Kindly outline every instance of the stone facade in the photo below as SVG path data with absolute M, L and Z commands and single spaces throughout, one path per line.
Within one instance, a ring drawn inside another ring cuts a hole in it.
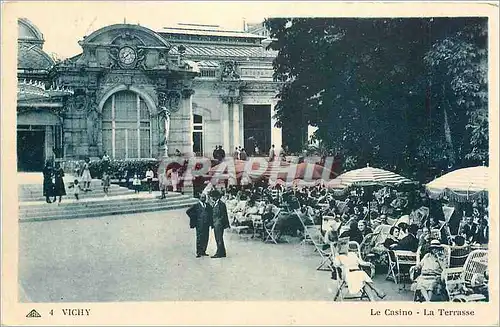
M 143 26 L 126 24 L 118 24 L 102 28 L 83 38 L 79 43 L 83 53 L 58 63 L 46 63 L 47 56 L 41 55 L 39 67 L 43 67 L 45 74 L 38 76 L 43 82 L 72 90 L 72 94 L 58 99 L 60 109 L 56 113 L 60 120 L 61 157 L 71 159 L 102 156 L 105 151 L 114 158 L 132 158 L 159 157 L 172 154 L 177 149 L 183 153 L 210 156 L 215 146 L 221 144 L 228 154 L 234 147 L 262 143 L 261 147 L 268 147 L 272 141 L 278 148 L 281 144 L 281 131 L 274 127 L 274 121 L 266 128 L 255 127 L 247 128 L 244 119 L 247 105 L 266 111 L 263 117 L 272 116 L 279 84 L 273 81 L 272 61 L 276 54 L 265 49 L 262 44 L 263 37 L 244 32 L 226 31 L 190 25 L 155 32 Z M 29 42 L 43 44 L 42 34 L 37 31 Z M 26 55 L 18 61 L 33 62 Z M 20 28 L 29 29 L 27 25 L 20 21 Z

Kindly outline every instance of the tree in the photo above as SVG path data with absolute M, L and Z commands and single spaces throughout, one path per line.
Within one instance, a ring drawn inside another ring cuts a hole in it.
M 484 104 L 485 85 L 483 60 L 473 56 L 484 48 L 479 33 L 485 25 L 485 20 L 458 19 L 359 19 L 280 18 L 267 20 L 265 24 L 275 40 L 270 47 L 280 52 L 274 62 L 275 78 L 284 82 L 277 106 L 277 119 L 280 124 L 288 123 L 297 126 L 308 124 L 319 127 L 315 137 L 332 149 L 342 153 L 345 159 L 360 167 L 368 163 L 411 175 L 433 166 L 448 167 L 450 162 L 461 166 L 469 159 L 484 156 L 487 151 L 487 106 L 478 105 L 482 110 L 471 109 L 471 102 Z M 467 45 L 465 53 L 461 52 L 452 60 L 443 61 L 445 53 Z M 470 137 L 458 132 L 463 130 L 470 131 Z M 461 106 L 470 105 L 463 115 Z M 461 69 L 460 78 L 456 78 L 457 69 Z M 471 90 L 477 93 L 471 101 Z M 413 176 L 422 180 L 426 176 Z M 466 145 L 472 143 L 472 150 Z M 443 159 L 444 152 L 449 154 Z

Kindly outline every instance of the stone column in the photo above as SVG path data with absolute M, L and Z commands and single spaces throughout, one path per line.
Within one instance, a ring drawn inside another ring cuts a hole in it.
M 185 154 L 193 154 L 193 117 L 192 98 L 195 91 L 192 89 L 184 89 L 182 92 L 182 104 L 183 108 L 182 110 L 185 114 L 185 121 L 187 125 L 185 128 L 188 132 L 183 135 L 182 149 L 179 150 Z
M 239 134 L 239 138 L 241 143 L 244 143 L 245 138 L 244 133 L 244 122 L 243 107 L 244 107 L 242 103 L 241 102 L 238 106 L 239 116 L 238 126 Z M 247 153 L 249 150 L 250 149 L 247 149 Z M 253 149 L 250 150 L 253 151 Z
M 279 150 L 281 148 L 282 144 L 282 132 L 281 128 L 275 127 L 275 125 L 277 121 L 274 117 L 276 110 L 275 112 L 276 101 L 272 101 L 271 106 L 271 144 L 275 144 L 275 149 Z
M 221 112 L 222 132 L 222 144 L 223 148 L 225 151 L 227 156 L 231 153 L 232 149 L 231 150 L 230 135 L 230 124 L 229 115 L 231 103 L 231 99 L 228 97 L 222 97 L 223 107 Z
M 240 127 L 240 108 L 241 104 L 239 103 L 233 103 L 232 107 L 233 113 L 233 120 L 232 125 L 233 135 L 232 140 L 233 138 L 233 144 L 232 148 L 233 150 L 236 146 L 240 146 L 244 147 L 244 145 L 242 141 Z

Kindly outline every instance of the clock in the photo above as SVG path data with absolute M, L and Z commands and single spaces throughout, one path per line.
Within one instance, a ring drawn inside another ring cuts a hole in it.
M 128 65 L 133 64 L 137 57 L 135 50 L 133 48 L 126 46 L 119 50 L 119 58 L 120 62 L 126 65 Z

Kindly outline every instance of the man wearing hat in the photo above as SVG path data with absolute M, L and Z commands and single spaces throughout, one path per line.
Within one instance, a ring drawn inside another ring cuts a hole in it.
M 226 251 L 223 238 L 224 230 L 225 229 L 230 227 L 229 222 L 227 210 L 225 203 L 221 199 L 221 194 L 218 190 L 212 190 L 211 195 L 214 201 L 213 210 L 213 224 L 214 234 L 217 246 L 217 250 L 215 254 L 211 258 L 219 258 L 226 257 Z
M 206 251 L 208 243 L 209 235 L 209 230 L 210 226 L 213 226 L 212 215 L 212 208 L 208 202 L 207 204 L 207 197 L 203 192 L 200 196 L 200 201 L 189 208 L 186 212 L 190 219 L 190 228 L 196 228 L 196 257 L 199 258 L 203 256 L 207 256 Z

